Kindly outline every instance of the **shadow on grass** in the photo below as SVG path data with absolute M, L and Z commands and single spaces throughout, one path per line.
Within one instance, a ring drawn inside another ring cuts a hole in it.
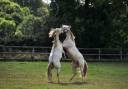
M 59 82 L 61 83 L 53 82 L 49 82 L 52 84 L 56 84 L 64 86 L 73 85 L 81 85 L 88 84 L 88 82 L 77 81 L 75 82 Z

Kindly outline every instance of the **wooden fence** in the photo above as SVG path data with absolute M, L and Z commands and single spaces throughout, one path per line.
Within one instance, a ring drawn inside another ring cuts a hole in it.
M 51 49 L 51 47 L 44 47 L 28 46 L 0 46 L 0 60 L 7 60 L 12 61 L 10 60 L 26 61 L 47 61 L 48 59 L 49 54 Z M 83 55 L 87 61 L 128 61 L 128 49 L 124 49 L 112 48 L 79 48 L 79 50 Z M 66 61 L 70 61 L 70 59 L 66 58 L 67 59 L 63 58 L 62 60 Z

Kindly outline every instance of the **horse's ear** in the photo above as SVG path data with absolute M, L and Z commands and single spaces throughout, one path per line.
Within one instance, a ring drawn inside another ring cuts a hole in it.
M 73 40 L 74 42 L 75 38 L 74 34 L 70 31 L 72 41 Z
M 51 28 L 50 31 L 54 29 L 55 28 Z
M 55 29 L 53 28 L 52 27 L 49 33 L 49 37 L 54 37 L 52 36 L 56 35 Z
M 71 25 L 69 25 L 70 30 L 71 29 Z

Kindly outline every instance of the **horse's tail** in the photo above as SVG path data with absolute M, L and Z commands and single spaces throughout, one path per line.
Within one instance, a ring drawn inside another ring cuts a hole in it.
M 83 76 L 86 77 L 87 73 L 88 67 L 87 63 L 85 61 L 83 71 Z

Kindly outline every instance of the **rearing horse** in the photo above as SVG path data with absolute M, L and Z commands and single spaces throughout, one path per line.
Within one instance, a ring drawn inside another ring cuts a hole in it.
M 66 38 L 63 43 L 63 46 L 66 51 L 67 56 L 72 59 L 72 65 L 73 75 L 70 80 L 72 80 L 75 76 L 77 73 L 77 68 L 80 68 L 82 79 L 82 81 L 85 76 L 86 76 L 88 67 L 87 64 L 87 63 L 84 59 L 83 55 L 80 53 L 75 44 L 75 38 L 73 34 L 70 29 L 72 27 L 67 25 L 62 25 L 61 29 L 62 27 L 62 31 L 66 32 Z
M 52 48 L 49 58 L 48 70 L 47 75 L 48 73 L 48 78 L 49 82 L 52 82 L 52 72 L 51 72 L 53 68 L 56 68 L 57 72 L 58 84 L 60 82 L 59 78 L 59 74 L 61 66 L 60 61 L 62 57 L 63 49 L 62 44 L 59 39 L 59 34 L 63 33 L 62 32 L 61 28 L 54 28 L 56 29 L 51 29 L 51 31 L 49 33 L 49 37 L 54 37 L 53 45 Z

